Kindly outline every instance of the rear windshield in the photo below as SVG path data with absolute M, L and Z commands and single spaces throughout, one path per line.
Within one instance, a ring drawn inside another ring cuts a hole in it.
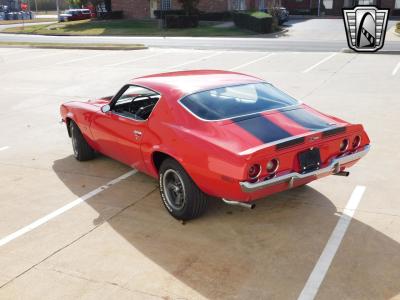
M 187 109 L 200 118 L 207 120 L 216 120 L 227 119 L 274 109 L 284 108 L 290 106 L 298 104 L 298 101 L 267 83 L 256 83 L 218 88 L 189 95 L 182 99 L 181 102 Z

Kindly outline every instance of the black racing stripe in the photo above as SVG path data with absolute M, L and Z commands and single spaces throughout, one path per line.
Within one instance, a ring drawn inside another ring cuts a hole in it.
M 346 131 L 346 127 L 338 127 L 328 130 L 322 132 L 322 136 L 324 137 L 328 137 L 334 135 L 345 132 Z
M 236 124 L 260 140 L 265 143 L 269 143 L 286 138 L 291 137 L 292 135 L 274 123 L 269 120 L 265 118 L 260 114 L 256 114 L 249 118 L 240 117 L 232 119 Z
M 310 130 L 319 130 L 327 128 L 332 126 L 327 122 L 311 112 L 305 109 L 301 108 L 302 109 L 298 109 L 283 111 L 280 112 L 295 122 L 299 124 L 303 127 Z
M 283 142 L 282 142 L 276 145 L 276 149 L 279 150 L 283 149 L 300 144 L 304 142 L 305 140 L 305 138 L 303 137 L 298 137 L 300 138 L 296 138 Z

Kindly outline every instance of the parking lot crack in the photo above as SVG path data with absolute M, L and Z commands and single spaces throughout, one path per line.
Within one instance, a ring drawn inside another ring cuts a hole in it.
M 105 223 L 111 220 L 126 210 L 134 206 L 158 189 L 158 187 L 156 187 L 150 191 L 136 201 L 123 208 L 117 212 L 113 215 L 104 220 L 104 221 L 97 224 L 92 228 L 88 231 L 82 234 L 78 237 L 73 240 L 62 247 L 54 251 L 50 254 L 25 270 L 12 278 L 0 286 L 0 290 L 5 287 L 17 279 L 28 273 L 30 271 L 34 269 L 38 269 L 37 267 L 46 261 L 62 251 L 67 248 L 73 245 L 79 241 L 83 238 L 87 236 Z
M 52 268 L 48 268 L 44 269 L 46 270 L 54 272 L 74 278 L 86 281 L 97 284 L 105 284 L 117 287 L 121 289 L 126 290 L 133 293 L 140 294 L 157 298 L 164 299 L 165 299 L 165 297 L 151 293 L 139 290 L 133 289 L 131 289 L 116 282 L 105 280 L 98 280 L 91 278 L 86 277 L 81 274 L 73 273 L 51 267 Z M 36 267 L 34 268 L 39 271 L 43 269 L 41 269 Z

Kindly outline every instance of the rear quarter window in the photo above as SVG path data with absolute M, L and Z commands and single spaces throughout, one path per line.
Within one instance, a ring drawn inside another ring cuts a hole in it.
M 205 120 L 216 120 L 227 119 L 270 110 L 283 108 L 299 104 L 297 100 L 287 95 L 270 84 L 264 83 L 257 83 L 255 84 L 247 84 L 218 88 L 191 94 L 180 100 L 181 104 L 198 117 Z

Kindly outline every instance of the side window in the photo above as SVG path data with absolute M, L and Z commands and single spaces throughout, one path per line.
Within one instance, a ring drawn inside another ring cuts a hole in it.
M 156 104 L 160 98 L 159 94 L 151 90 L 147 89 L 143 87 L 130 85 L 124 88 L 125 89 L 114 104 L 112 109 L 114 112 L 123 116 L 137 120 L 147 120 L 154 108 Z

